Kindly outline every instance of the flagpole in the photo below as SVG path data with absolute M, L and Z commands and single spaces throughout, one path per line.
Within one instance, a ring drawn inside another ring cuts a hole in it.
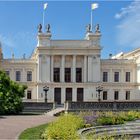
M 44 32 L 44 25 L 45 15 L 44 8 L 43 10 L 43 19 L 42 28 Z
M 92 11 L 92 7 L 91 10 L 91 32 L 92 30 L 93 24 L 92 26 L 93 22 L 93 18 Z

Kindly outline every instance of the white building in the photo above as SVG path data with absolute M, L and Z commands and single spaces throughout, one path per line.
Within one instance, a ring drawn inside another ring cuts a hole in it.
M 100 97 L 102 101 L 115 101 L 113 100 L 125 101 L 129 100 L 134 101 L 140 101 L 140 49 L 124 54 L 124 52 L 109 59 L 101 59 L 101 50 L 100 41 L 101 35 L 99 29 L 97 29 L 94 34 L 90 31 L 87 32 L 85 39 L 81 40 L 51 40 L 51 34 L 49 30 L 45 33 L 41 33 L 41 28 L 37 36 L 38 42 L 37 46 L 32 55 L 31 59 L 15 59 L 14 57 L 11 59 L 3 59 L 2 48 L 1 46 L 0 51 L 0 68 L 4 70 L 9 75 L 12 80 L 28 85 L 28 87 L 24 101 L 35 102 L 44 102 L 45 96 L 43 89 L 43 87 L 47 85 L 49 88 L 47 95 L 48 102 L 56 102 L 60 104 L 66 101 L 97 101 L 99 97 L 96 89 L 100 84 L 103 88 L 103 92 L 101 92 L 101 97 Z

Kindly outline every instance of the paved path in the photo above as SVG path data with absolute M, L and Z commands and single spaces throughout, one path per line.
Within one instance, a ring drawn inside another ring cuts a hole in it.
M 33 127 L 38 125 L 50 122 L 54 120 L 55 118 L 55 117 L 47 115 L 21 115 L 17 116 L 3 116 L 1 117 L 0 115 L 0 139 L 17 139 L 19 134 L 24 130 L 27 128 Z

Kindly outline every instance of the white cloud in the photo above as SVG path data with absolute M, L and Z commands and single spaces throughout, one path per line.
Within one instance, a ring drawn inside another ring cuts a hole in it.
M 119 44 L 119 45 L 131 47 L 140 47 L 140 37 L 139 39 L 140 35 L 140 1 L 135 1 L 131 2 L 128 6 L 121 9 L 120 12 L 115 15 L 115 18 L 120 20 L 119 24 L 117 26 L 117 40 Z
M 1 34 L 0 35 L 0 41 L 2 45 L 3 46 L 7 46 L 5 47 L 11 48 L 12 46 L 12 49 L 15 45 L 12 39 L 10 38 L 12 37 L 5 36 Z
M 11 53 L 15 53 L 15 57 L 22 57 L 23 53 L 27 52 L 28 55 L 31 55 L 28 53 L 31 53 L 32 49 L 33 49 L 35 44 L 34 43 L 35 37 L 34 33 L 30 32 L 25 32 L 21 31 L 16 33 L 11 33 L 8 35 L 6 35 L 0 34 L 0 41 L 2 45 L 3 51 L 6 55 L 9 51 L 10 55 Z

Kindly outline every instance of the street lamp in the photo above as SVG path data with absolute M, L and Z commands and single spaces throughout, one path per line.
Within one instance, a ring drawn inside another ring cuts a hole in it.
M 47 93 L 49 89 L 49 87 L 45 86 L 43 87 L 43 91 L 45 91 L 45 103 L 47 103 Z
M 98 86 L 97 88 L 96 86 L 96 90 L 98 93 L 98 100 L 100 103 L 101 99 L 100 96 L 100 92 L 103 91 L 103 87 L 102 86 Z

